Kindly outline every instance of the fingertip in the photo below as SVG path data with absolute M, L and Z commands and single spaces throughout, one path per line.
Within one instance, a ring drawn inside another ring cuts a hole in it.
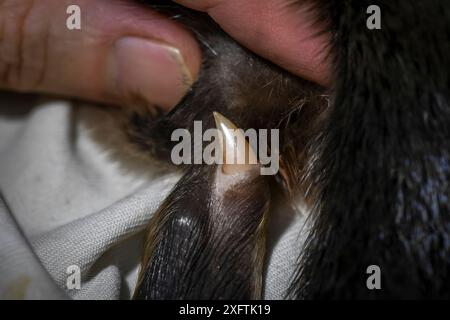
M 119 95 L 126 97 L 140 97 L 151 104 L 160 106 L 164 111 L 168 111 L 180 101 L 195 81 L 196 71 L 191 69 L 186 63 L 180 49 L 164 43 L 154 40 L 128 36 L 118 40 L 114 45 L 109 66 L 110 69 L 109 74 L 112 78 L 113 90 L 117 91 Z

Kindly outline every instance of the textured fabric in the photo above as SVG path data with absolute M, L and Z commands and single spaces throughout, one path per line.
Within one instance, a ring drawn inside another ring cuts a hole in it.
M 0 204 L 0 298 L 58 299 L 62 298 L 85 299 L 127 299 L 131 297 L 137 277 L 142 240 L 142 231 L 151 216 L 179 178 L 176 173 L 164 173 L 158 168 L 146 168 L 145 172 L 127 167 L 113 155 L 113 151 L 98 142 L 79 114 L 93 110 L 91 106 L 77 106 L 67 101 L 40 100 L 30 96 L 10 94 L 0 94 L 0 189 L 2 196 Z M 305 232 L 300 233 L 305 220 L 303 216 L 283 216 L 283 210 L 279 210 L 272 219 L 274 227 L 271 235 L 265 281 L 265 299 L 282 299 L 291 278 Z M 81 285 L 79 289 L 67 287 L 70 266 L 77 266 L 81 272 Z M 96 110 L 102 120 L 98 126 L 107 121 L 107 115 L 102 115 L 103 110 Z M 113 133 L 105 131 L 101 135 L 114 137 Z

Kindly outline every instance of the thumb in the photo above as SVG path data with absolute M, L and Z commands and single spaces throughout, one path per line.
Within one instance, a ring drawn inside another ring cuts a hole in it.
M 70 96 L 112 104 L 127 104 L 142 103 L 158 105 L 167 111 L 180 100 L 196 78 L 200 65 L 200 51 L 194 38 L 185 30 L 169 19 L 163 17 L 141 5 L 125 0 L 5 0 L 0 2 L 0 71 L 0 88 L 21 91 L 51 93 Z M 71 28 L 70 22 L 74 22 L 75 28 Z

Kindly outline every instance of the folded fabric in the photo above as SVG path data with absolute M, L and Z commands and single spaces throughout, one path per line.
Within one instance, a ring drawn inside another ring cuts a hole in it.
M 43 100 L 30 96 L 11 94 L 0 94 L 0 237 L 0 298 L 55 299 L 67 298 L 78 299 L 130 299 L 136 282 L 142 243 L 142 232 L 148 221 L 179 178 L 179 173 L 161 171 L 158 167 L 146 169 L 146 175 L 128 168 L 110 154 L 114 152 L 98 142 L 83 121 L 84 115 L 94 112 L 107 122 L 108 113 L 96 107 L 85 105 L 76 105 L 68 101 Z M 267 265 L 265 276 L 265 299 L 282 299 L 290 282 L 307 231 L 305 215 L 290 215 L 281 208 L 273 213 Z M 70 283 L 74 273 L 80 271 L 80 288 L 73 288 Z M 113 133 L 103 132 L 107 136 Z

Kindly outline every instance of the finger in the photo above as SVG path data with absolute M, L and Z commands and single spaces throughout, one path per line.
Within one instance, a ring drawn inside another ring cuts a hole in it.
M 253 51 L 292 72 L 305 78 L 326 86 L 329 82 L 330 69 L 326 47 L 329 40 L 329 33 L 317 34 L 322 32 L 324 27 L 317 23 L 312 8 L 312 1 L 274 0 L 248 0 L 244 1 L 236 0 L 175 0 L 176 2 L 191 8 L 207 12 L 227 33 Z
M 201 61 L 200 52 L 195 39 L 185 30 L 170 20 L 132 1 L 120 0 L 5 0 L 0 2 L 0 62 L 0 87 L 15 90 L 54 93 L 116 104 L 148 103 L 157 105 L 168 110 L 180 100 L 197 76 Z M 80 29 L 69 30 L 66 22 L 70 15 L 66 12 L 69 5 L 77 5 L 80 9 Z

